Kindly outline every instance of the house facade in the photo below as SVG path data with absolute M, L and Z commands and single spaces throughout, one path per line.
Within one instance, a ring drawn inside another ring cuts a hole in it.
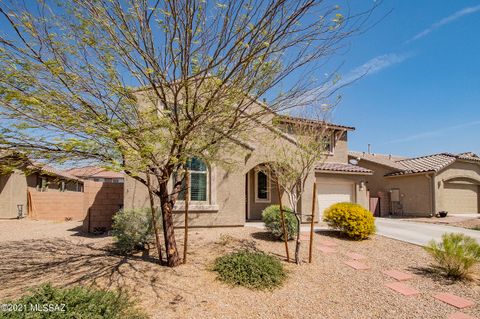
M 194 159 L 189 162 L 191 181 L 190 200 L 189 207 L 190 225 L 199 227 L 210 226 L 242 226 L 248 221 L 260 220 L 262 211 L 270 205 L 279 203 L 280 199 L 284 205 L 289 205 L 284 194 L 279 195 L 266 170 L 262 169 L 265 164 L 275 160 L 276 143 L 290 143 L 292 147 L 297 147 L 292 142 L 293 136 L 279 139 L 278 135 L 259 124 L 251 134 L 256 138 L 248 146 L 250 151 L 245 155 L 234 155 L 238 164 L 233 168 L 226 168 L 205 163 L 198 159 Z M 324 125 L 331 140 L 325 162 L 318 164 L 308 177 L 298 208 L 305 216 L 311 214 L 313 185 L 317 182 L 317 198 L 318 202 L 316 216 L 323 213 L 324 209 L 337 202 L 356 202 L 368 208 L 368 196 L 365 177 L 372 174 L 371 170 L 348 163 L 348 135 L 355 128 L 317 121 L 314 125 Z M 128 209 L 149 207 L 148 194 L 145 186 L 131 177 L 125 177 L 124 207 Z M 301 123 L 304 119 L 273 114 L 262 120 L 281 124 Z M 174 217 L 177 225 L 183 225 L 184 202 L 181 193 L 174 209 Z M 303 222 L 309 221 L 307 216 Z
M 446 211 L 452 214 L 478 214 L 480 210 L 480 157 L 473 153 L 452 154 L 448 153 L 435 154 L 421 157 L 411 158 L 361 152 L 349 152 L 350 161 L 372 171 L 372 175 L 366 177 L 368 190 L 374 200 L 370 201 L 377 204 L 370 210 L 377 211 L 377 216 L 405 215 L 431 216 L 441 211 Z
M 10 166 L 7 172 L 0 173 L 0 218 L 8 219 L 10 218 L 25 217 L 31 214 L 34 208 L 34 203 L 36 198 L 50 195 L 41 195 L 44 194 L 65 194 L 62 196 L 78 196 L 84 191 L 84 182 L 80 179 L 67 173 L 48 166 L 43 166 L 40 168 L 33 167 L 30 162 L 23 162 L 18 160 L 16 154 L 4 153 L 0 155 L 0 167 Z M 76 209 L 71 207 L 71 211 Z M 49 203 L 53 202 L 50 198 Z M 49 214 L 54 212 L 48 212 Z

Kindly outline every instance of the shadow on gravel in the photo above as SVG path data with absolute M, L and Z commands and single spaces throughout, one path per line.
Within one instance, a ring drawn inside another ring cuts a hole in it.
M 255 239 L 258 240 L 260 240 L 272 242 L 284 242 L 277 239 L 269 232 L 255 232 L 250 235 Z
M 159 265 L 157 259 L 150 256 L 135 255 L 131 256 L 122 256 L 112 253 L 110 245 L 103 243 L 78 243 L 59 238 L 42 240 L 9 242 L 3 244 L 0 248 L 0 254 L 2 261 L 0 265 L 0 282 L 2 282 L 2 290 L 0 294 L 0 300 L 5 298 L 18 296 L 18 294 L 28 288 L 34 287 L 46 282 L 50 282 L 55 285 L 66 286 L 78 284 L 85 285 L 96 285 L 106 288 L 115 288 L 120 290 L 137 285 L 140 280 L 143 286 L 150 286 L 154 292 L 165 288 L 176 294 L 179 289 L 162 279 L 162 273 L 172 271 Z
M 434 265 L 430 265 L 428 266 L 414 266 L 408 267 L 408 270 L 414 274 L 420 276 L 428 278 L 443 285 L 452 285 L 459 281 L 454 280 L 456 279 L 446 277 L 440 267 Z

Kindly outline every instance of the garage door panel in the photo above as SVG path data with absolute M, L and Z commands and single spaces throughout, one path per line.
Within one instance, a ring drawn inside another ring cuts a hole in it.
M 352 202 L 354 198 L 353 197 L 353 183 L 317 183 L 317 198 L 319 209 L 320 215 L 323 215 L 324 210 L 334 204 L 340 202 Z
M 478 185 L 468 184 L 461 184 L 447 183 L 444 185 L 443 196 L 444 196 L 443 201 L 445 208 L 445 210 L 451 213 L 470 213 L 474 214 L 479 212 L 479 189 Z

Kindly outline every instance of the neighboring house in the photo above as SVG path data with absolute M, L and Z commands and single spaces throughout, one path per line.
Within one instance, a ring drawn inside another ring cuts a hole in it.
M 269 159 L 274 158 L 275 147 L 276 143 L 290 143 L 295 147 L 291 141 L 294 137 L 285 132 L 285 139 L 279 139 L 273 136 L 272 131 L 259 124 L 251 134 L 256 139 L 248 145 L 249 154 L 238 160 L 239 166 L 231 170 L 205 163 L 199 159 L 192 159 L 188 164 L 191 174 L 191 184 L 189 214 L 191 218 L 190 224 L 194 226 L 239 226 L 244 225 L 246 221 L 261 219 L 262 210 L 268 206 L 279 202 L 276 190 L 265 170 L 260 169 Z M 272 114 L 261 120 L 271 124 L 273 120 L 281 128 L 282 124 L 295 123 L 303 123 L 325 127 L 327 133 L 331 138 L 325 163 L 317 165 L 315 169 L 309 175 L 298 209 L 306 215 L 311 214 L 313 183 L 317 182 L 317 215 L 332 204 L 339 202 L 356 202 L 368 208 L 368 195 L 366 185 L 366 179 L 372 172 L 368 169 L 353 165 L 348 163 L 348 133 L 354 131 L 353 127 Z M 126 176 L 125 183 L 125 208 L 148 207 L 148 194 L 145 186 L 132 178 Z M 176 223 L 183 224 L 183 216 L 184 202 L 181 195 L 174 208 Z M 286 196 L 282 196 L 282 203 L 287 204 Z
M 22 160 L 18 160 L 18 155 L 8 152 L 0 152 L 0 165 L 9 169 L 0 174 L 0 218 L 15 218 L 19 216 L 26 216 L 33 206 L 28 204 L 36 194 L 44 192 L 53 193 L 63 192 L 64 193 L 79 193 L 83 192 L 84 186 L 84 182 L 80 179 L 65 172 L 46 166 L 33 166 L 30 162 Z
M 66 171 L 72 175 L 78 177 L 84 180 L 91 180 L 96 182 L 119 183 L 124 183 L 124 175 L 123 173 L 111 171 L 104 168 L 99 167 L 95 166 L 83 166 L 85 167 L 72 168 Z
M 373 171 L 373 175 L 366 177 L 372 205 L 371 210 L 382 216 L 393 214 L 399 214 L 429 216 L 444 210 L 451 213 L 476 214 L 480 212 L 480 157 L 472 152 L 458 154 L 442 153 L 413 158 L 409 158 L 387 155 L 356 152 L 349 152 L 350 162 Z

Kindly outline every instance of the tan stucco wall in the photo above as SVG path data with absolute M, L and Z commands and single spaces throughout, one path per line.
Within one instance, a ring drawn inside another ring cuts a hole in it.
M 20 171 L 15 171 L 8 175 L 0 176 L 0 218 L 16 218 L 18 215 L 18 209 L 17 205 L 23 205 L 23 213 L 26 217 L 27 211 L 27 184 L 25 175 Z
M 441 211 L 448 210 L 452 203 L 447 203 L 448 199 L 445 195 L 445 183 L 451 182 L 463 184 L 475 185 L 480 188 L 480 164 L 457 160 L 456 162 L 445 169 L 439 172 L 435 178 L 436 196 L 436 210 Z M 480 207 L 480 196 L 478 196 L 478 207 Z M 480 192 L 477 188 L 477 192 L 480 193 Z
M 391 189 L 399 189 L 401 196 L 401 203 L 403 207 L 403 213 L 407 215 L 415 215 L 424 216 L 432 213 L 432 183 L 429 176 L 424 174 L 393 177 L 385 177 L 385 174 L 395 171 L 393 169 L 367 161 L 363 160 L 358 165 L 373 171 L 373 175 L 366 177 L 368 189 L 371 197 L 377 197 L 379 192 L 386 194 L 388 194 Z M 391 211 L 390 206 L 387 211 Z M 385 211 L 383 207 L 381 211 Z
M 230 150 L 228 154 L 219 154 L 219 158 L 228 158 L 235 162 L 234 166 L 227 169 L 218 165 L 210 168 L 210 193 L 209 202 L 203 205 L 189 204 L 190 226 L 237 226 L 244 225 L 246 218 L 247 203 L 246 188 L 246 174 L 250 172 L 249 184 L 248 205 L 257 218 L 260 211 L 270 204 L 259 204 L 254 202 L 254 178 L 252 171 L 257 165 L 282 159 L 276 152 L 280 149 L 285 150 L 297 148 L 292 142 L 267 129 L 260 124 L 255 124 L 242 141 L 255 149 L 252 153 L 242 149 L 237 152 Z M 125 177 L 125 192 L 124 196 L 126 209 L 149 206 L 146 187 L 139 182 L 129 177 Z M 346 132 L 337 142 L 333 154 L 328 156 L 326 161 L 333 162 L 347 163 L 348 153 Z M 312 192 L 314 177 L 313 172 L 308 178 L 299 208 L 304 212 L 311 213 Z M 176 205 L 175 219 L 178 226 L 183 225 L 183 207 L 181 202 Z M 271 204 L 278 203 L 275 187 L 271 188 Z M 260 121 L 271 125 L 273 114 L 263 116 Z M 282 198 L 282 203 L 288 204 L 285 194 Z M 140 103 L 149 104 L 146 100 Z
M 348 132 L 345 132 L 341 137 L 335 144 L 335 146 L 333 154 L 328 155 L 326 159 L 326 162 L 347 163 L 348 161 Z

